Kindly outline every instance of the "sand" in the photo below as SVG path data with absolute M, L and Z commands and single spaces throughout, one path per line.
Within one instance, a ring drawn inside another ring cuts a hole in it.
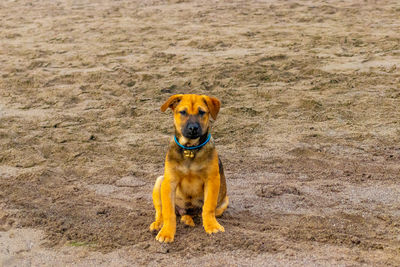
M 356 266 L 362 265 L 400 266 L 400 21 L 400 6 L 398 1 L 211 1 L 94 1 L 9 0 L 0 2 L 0 266 L 87 266 L 184 265 L 298 266 L 329 265 Z M 162 175 L 164 158 L 173 130 L 171 112 L 161 113 L 159 108 L 168 97 L 176 93 L 192 93 L 212 95 L 221 99 L 222 107 L 212 131 L 226 174 L 231 205 L 219 220 L 227 232 L 209 236 L 203 230 L 200 218 L 195 218 L 196 227 L 190 229 L 178 223 L 174 244 L 160 245 L 148 230 L 154 214 L 151 198 L 151 190 L 157 176 Z

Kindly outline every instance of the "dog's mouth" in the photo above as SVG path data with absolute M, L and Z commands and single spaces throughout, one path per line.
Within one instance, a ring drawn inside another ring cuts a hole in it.
M 186 138 L 191 139 L 195 139 L 199 138 L 202 134 L 202 128 L 198 122 L 189 122 L 182 130 L 182 135 Z
M 197 139 L 201 137 L 201 134 L 182 134 L 185 138 L 190 139 L 192 140 Z

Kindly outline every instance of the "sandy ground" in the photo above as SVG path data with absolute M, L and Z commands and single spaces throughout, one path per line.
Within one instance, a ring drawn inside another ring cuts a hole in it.
M 192 264 L 211 266 L 234 265 L 284 265 L 400 266 L 400 3 L 396 1 L 237 1 L 97 1 L 3 0 L 0 6 L 0 266 L 108 265 L 115 266 Z M 214 95 L 224 103 L 219 116 L 213 125 L 213 135 L 225 167 L 231 204 L 228 210 L 219 220 L 227 232 L 209 237 L 202 228 L 200 218 L 195 219 L 196 227 L 188 228 L 178 225 L 175 243 L 161 246 L 147 229 L 154 215 L 151 199 L 151 189 L 156 177 L 163 173 L 163 160 L 173 131 L 171 112 L 161 113 L 158 108 L 170 95 L 181 92 Z

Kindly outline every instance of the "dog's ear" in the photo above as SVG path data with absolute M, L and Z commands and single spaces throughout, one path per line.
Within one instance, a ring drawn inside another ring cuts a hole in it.
M 203 98 L 209 109 L 211 116 L 215 121 L 218 113 L 220 109 L 221 103 L 217 98 L 213 97 L 208 97 L 210 96 L 203 95 Z
M 161 111 L 163 112 L 166 111 L 167 108 L 172 108 L 170 109 L 174 110 L 178 103 L 179 103 L 183 96 L 182 94 L 172 95 L 161 107 Z

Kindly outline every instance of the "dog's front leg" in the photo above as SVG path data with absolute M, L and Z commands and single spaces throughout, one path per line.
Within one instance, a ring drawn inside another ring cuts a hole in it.
M 173 241 L 176 230 L 176 226 L 175 203 L 175 195 L 177 183 L 173 178 L 173 176 L 166 170 L 164 177 L 164 179 L 161 185 L 161 195 L 162 209 L 163 225 L 160 231 L 156 237 L 158 241 L 167 243 Z
M 209 234 L 216 233 L 220 231 L 224 232 L 224 227 L 220 225 L 217 221 L 215 216 L 215 212 L 217 204 L 220 185 L 220 177 L 219 173 L 215 171 L 209 175 L 206 182 L 205 181 L 205 186 L 204 191 L 205 197 L 202 214 L 203 224 L 205 231 Z

